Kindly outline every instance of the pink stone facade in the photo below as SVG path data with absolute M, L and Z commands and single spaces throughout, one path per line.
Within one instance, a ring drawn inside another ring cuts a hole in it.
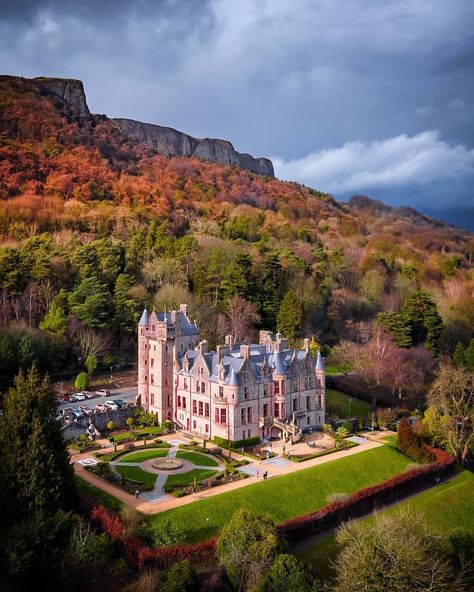
M 206 438 L 218 437 L 234 441 L 256 437 L 265 438 L 282 435 L 297 439 L 305 428 L 322 428 L 325 418 L 325 372 L 321 356 L 315 359 L 310 355 L 307 339 L 303 350 L 290 350 L 286 338 L 261 330 L 259 344 L 235 345 L 231 336 L 227 336 L 225 345 L 218 346 L 216 352 L 207 352 L 207 341 L 200 341 L 198 327 L 188 319 L 186 305 L 181 305 L 180 310 L 166 313 L 143 313 L 138 329 L 138 390 L 143 408 L 157 414 L 160 421 L 170 420 L 187 433 Z

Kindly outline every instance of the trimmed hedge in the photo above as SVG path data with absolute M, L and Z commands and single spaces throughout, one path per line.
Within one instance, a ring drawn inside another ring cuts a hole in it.
M 213 440 L 217 445 L 227 449 L 231 448 L 236 449 L 249 446 L 253 446 L 260 443 L 260 437 L 258 436 L 246 439 L 236 441 L 232 441 L 215 436 Z
M 277 530 L 290 544 L 298 542 L 302 539 L 336 527 L 345 521 L 370 513 L 381 505 L 396 502 L 400 498 L 412 493 L 417 489 L 432 483 L 435 478 L 452 470 L 455 464 L 455 459 L 444 451 L 438 449 L 430 448 L 430 452 L 435 456 L 435 462 L 414 469 L 396 476 L 374 486 L 363 489 L 352 494 L 347 500 L 330 504 L 315 512 L 286 521 L 277 526 Z

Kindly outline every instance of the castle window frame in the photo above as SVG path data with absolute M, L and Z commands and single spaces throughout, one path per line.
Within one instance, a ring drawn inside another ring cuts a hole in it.
M 250 388 L 248 386 L 244 386 L 244 398 L 245 400 L 249 399 L 250 392 Z

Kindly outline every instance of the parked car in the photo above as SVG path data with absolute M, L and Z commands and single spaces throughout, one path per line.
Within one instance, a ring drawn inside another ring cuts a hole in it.
M 127 405 L 127 404 L 124 400 L 118 399 L 116 399 L 112 401 L 121 409 L 126 407 Z
M 112 410 L 116 410 L 120 407 L 112 400 L 106 400 L 104 404 L 105 404 L 106 407 Z
M 81 392 L 76 392 L 78 393 L 74 393 L 70 398 L 70 400 L 75 401 L 82 401 L 86 399 L 85 395 Z
M 96 396 L 95 393 L 93 393 L 89 391 L 82 391 L 82 393 L 85 397 L 87 399 L 91 399 L 95 397 Z
M 96 410 L 102 412 L 107 410 L 108 408 L 105 404 L 101 403 L 100 403 L 95 406 L 95 408 Z
M 74 416 L 78 419 L 84 417 L 84 412 L 77 408 L 71 408 L 71 411 Z
M 108 396 L 110 393 L 111 392 L 107 389 L 99 389 L 101 390 L 97 390 L 95 394 L 98 396 Z
M 81 410 L 85 415 L 89 415 L 94 411 L 91 409 L 87 408 L 83 406 L 79 406 L 79 410 Z

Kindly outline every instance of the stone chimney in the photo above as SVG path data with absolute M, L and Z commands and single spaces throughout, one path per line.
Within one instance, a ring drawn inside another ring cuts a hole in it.
M 171 323 L 176 324 L 176 317 L 177 313 L 174 309 L 170 314 L 171 314 Z
M 179 307 L 180 312 L 184 314 L 187 318 L 188 316 L 188 305 L 186 304 L 180 304 L 180 309 Z
M 229 347 L 226 345 L 218 345 L 216 348 L 217 358 L 219 363 L 222 361 L 223 357 L 229 353 Z
M 310 341 L 309 338 L 305 338 L 303 342 L 303 348 L 305 351 L 309 351 L 309 345 Z
M 199 342 L 198 347 L 198 351 L 203 354 L 207 352 L 207 347 L 208 343 L 207 340 L 203 340 Z
M 240 354 L 242 358 L 248 359 L 250 355 L 250 349 L 249 345 L 245 344 L 241 344 L 240 347 Z

